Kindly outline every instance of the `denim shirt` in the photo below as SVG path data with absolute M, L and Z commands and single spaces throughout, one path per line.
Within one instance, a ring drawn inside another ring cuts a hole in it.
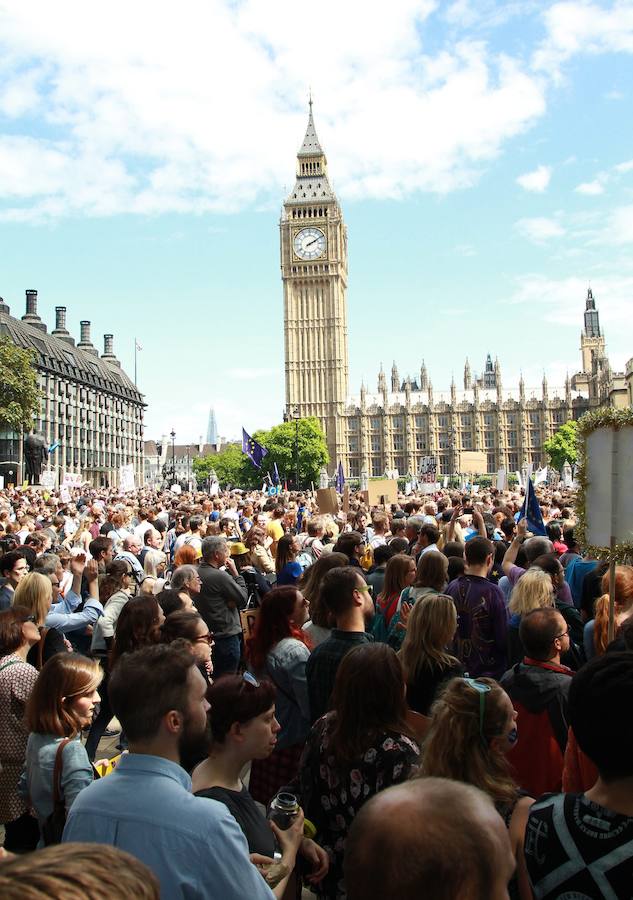
M 53 810 L 53 776 L 56 753 L 62 737 L 48 734 L 31 733 L 28 739 L 25 763 L 18 787 L 19 793 L 25 798 L 29 798 L 41 826 Z M 80 791 L 93 781 L 94 773 L 86 752 L 78 735 L 66 745 L 62 752 L 62 763 L 61 788 L 66 810 L 68 812 Z
M 210 799 L 196 797 L 191 794 L 191 779 L 177 763 L 158 756 L 131 753 L 123 756 L 113 773 L 85 788 L 72 806 L 63 834 L 63 842 L 79 841 L 110 844 L 128 852 L 146 864 L 159 879 L 162 900 L 269 900 L 274 896 L 261 875 L 249 859 L 246 838 L 225 805 Z

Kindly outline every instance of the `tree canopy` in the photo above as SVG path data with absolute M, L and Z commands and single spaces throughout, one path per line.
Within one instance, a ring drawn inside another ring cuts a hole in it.
M 560 426 L 553 436 L 544 443 L 544 449 L 548 456 L 551 465 L 560 472 L 567 460 L 573 466 L 577 458 L 577 449 L 576 445 L 578 430 L 578 423 L 574 420 L 570 420 Z
M 276 462 L 281 481 L 294 486 L 295 478 L 295 437 L 297 436 L 299 472 L 299 486 L 308 488 L 312 481 L 318 487 L 320 470 L 329 460 L 325 436 L 317 418 L 306 418 L 275 425 L 270 430 L 258 430 L 251 436 L 268 451 L 262 462 L 261 469 L 256 467 L 238 446 L 230 446 L 216 454 L 194 460 L 194 468 L 199 484 L 208 479 L 211 469 L 215 470 L 221 485 L 231 484 L 236 487 L 249 488 L 260 486 L 268 473 L 273 477 Z
M 7 335 L 0 335 L 0 422 L 6 427 L 18 432 L 30 429 L 33 424 L 33 417 L 40 411 L 41 393 L 38 387 L 36 370 L 33 365 L 34 357 L 33 351 L 17 347 Z

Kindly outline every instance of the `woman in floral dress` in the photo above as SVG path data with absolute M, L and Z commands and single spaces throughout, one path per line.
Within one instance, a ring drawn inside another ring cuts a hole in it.
M 306 818 L 316 826 L 316 840 L 330 855 L 330 873 L 316 888 L 318 895 L 325 898 L 344 898 L 343 859 L 346 837 L 354 817 L 365 802 L 380 790 L 408 779 L 416 770 L 420 749 L 407 728 L 404 680 L 401 664 L 394 651 L 386 645 L 369 643 L 355 647 L 345 655 L 338 669 L 332 699 L 333 710 L 316 722 L 309 734 L 301 761 L 299 777 L 292 787 L 299 793 Z

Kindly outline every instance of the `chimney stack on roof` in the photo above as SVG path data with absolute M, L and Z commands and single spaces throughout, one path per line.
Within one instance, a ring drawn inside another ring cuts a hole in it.
M 26 290 L 26 312 L 22 319 L 26 323 L 45 332 L 47 331 L 46 325 L 41 320 L 37 312 L 37 290 Z
M 66 306 L 55 306 L 55 329 L 52 331 L 52 335 L 70 344 L 74 345 L 74 340 L 68 331 L 66 325 Z
M 120 367 L 120 363 L 115 354 L 113 348 L 113 334 L 104 334 L 104 352 L 102 355 L 102 359 Z
M 80 341 L 77 346 L 85 352 L 98 356 L 98 352 L 91 342 L 90 331 L 91 322 L 87 320 L 82 320 L 80 323 Z

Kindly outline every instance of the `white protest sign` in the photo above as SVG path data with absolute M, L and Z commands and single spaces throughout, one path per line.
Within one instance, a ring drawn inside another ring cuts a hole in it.
M 60 499 L 65 503 L 69 503 L 71 499 L 70 493 L 67 487 L 62 487 L 60 491 Z
M 64 472 L 64 475 L 62 483 L 62 487 L 69 487 L 77 488 L 82 486 L 83 482 L 82 477 L 80 473 Z
M 170 489 L 172 493 L 179 494 L 182 492 L 182 488 L 179 484 L 173 483 L 175 484 L 172 484 Z
M 42 486 L 48 489 L 54 489 L 56 482 L 56 473 L 51 470 L 46 470 L 41 473 L 40 482 Z
M 134 472 L 133 463 L 119 466 L 119 491 L 123 493 L 135 490 Z
M 496 486 L 499 491 L 505 491 L 507 488 L 507 481 L 506 470 L 503 466 L 497 471 L 497 481 Z

